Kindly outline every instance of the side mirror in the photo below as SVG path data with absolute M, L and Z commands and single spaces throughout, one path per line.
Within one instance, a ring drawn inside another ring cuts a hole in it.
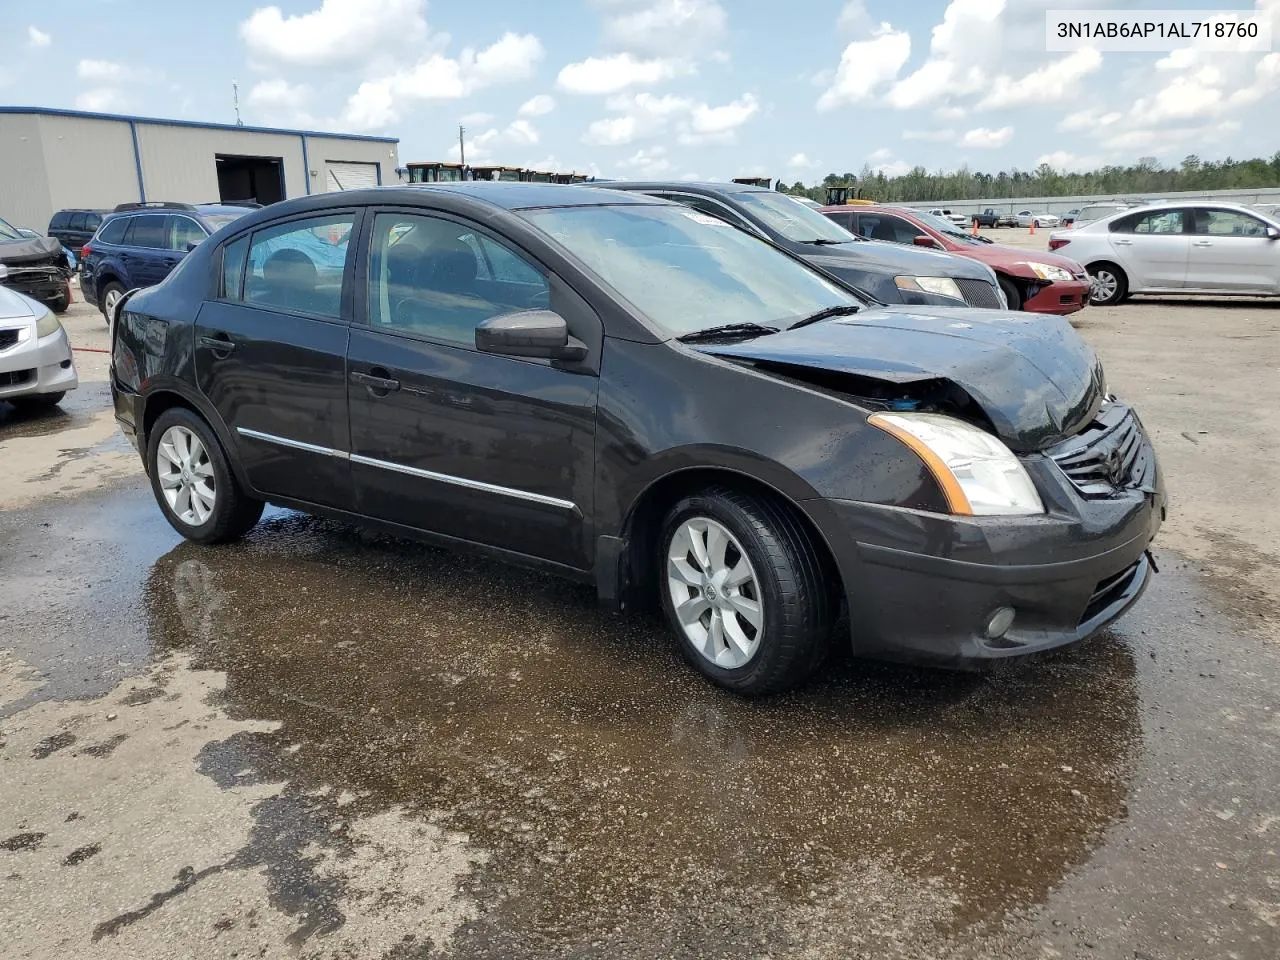
M 569 335 L 567 324 L 563 317 L 550 310 L 527 310 L 495 316 L 481 322 L 475 328 L 475 344 L 478 351 L 508 356 L 574 361 L 584 360 L 588 351 L 586 345 Z
M 1266 238 L 1273 240 L 1280 239 L 1280 229 L 1273 226 L 1268 226 L 1266 229 Z
M 926 248 L 940 249 L 941 245 L 933 238 L 927 235 L 916 235 L 913 240 L 913 245 Z
M 196 249 L 199 244 L 193 241 L 188 241 L 185 247 L 186 252 L 190 252 Z

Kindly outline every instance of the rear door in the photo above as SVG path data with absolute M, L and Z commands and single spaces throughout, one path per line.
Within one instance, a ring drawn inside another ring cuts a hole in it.
M 366 324 L 353 326 L 348 357 L 352 468 L 360 513 L 582 569 L 588 565 L 594 465 L 594 427 L 602 328 L 595 313 L 557 278 L 503 240 L 464 220 L 421 212 L 384 210 L 371 217 L 364 295 Z M 481 353 L 474 346 L 474 326 L 494 315 L 534 308 L 552 309 L 564 316 L 572 334 L 588 344 L 592 354 L 586 362 L 571 365 Z
M 1108 240 L 1117 261 L 1129 278 L 1129 290 L 1156 289 L 1180 289 L 1186 285 L 1191 242 L 1188 211 L 1181 208 L 1163 208 L 1155 210 L 1137 212 L 1110 222 L 1108 230 Z
M 121 259 L 128 274 L 126 286 L 137 287 L 153 286 L 165 278 L 172 267 L 167 244 L 169 216 L 160 214 L 145 214 L 131 217 L 121 252 Z
M 344 210 L 272 224 L 223 245 L 218 296 L 202 305 L 195 329 L 196 374 L 200 388 L 236 436 L 241 462 L 254 489 L 261 494 L 343 509 L 351 507 L 345 359 L 351 303 L 347 262 L 356 210 Z
M 1186 285 L 1191 288 L 1237 293 L 1280 294 L 1280 241 L 1267 236 L 1267 224 L 1259 218 L 1236 210 L 1212 208 L 1191 208 L 1189 212 L 1194 220 Z

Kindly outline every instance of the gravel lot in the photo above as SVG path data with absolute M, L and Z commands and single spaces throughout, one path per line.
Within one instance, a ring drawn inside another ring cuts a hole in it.
M 160 517 L 133 451 L 116 435 L 106 388 L 105 326 L 81 303 L 68 316 L 83 385 L 54 414 L 26 420 L 0 402 L 0 894 L 0 955 L 11 958 L 449 957 L 1228 958 L 1270 960 L 1280 954 L 1280 518 L 1273 499 L 1280 482 L 1280 303 L 1185 300 L 1140 301 L 1083 311 L 1075 323 L 1104 358 L 1112 390 L 1137 406 L 1161 454 L 1173 505 L 1155 551 L 1162 571 L 1136 610 L 1089 644 L 986 677 L 839 661 L 805 690 L 764 702 L 742 702 L 709 686 L 680 664 L 661 622 L 602 616 L 586 590 L 543 577 L 275 509 L 244 544 L 206 550 L 182 543 Z M 1041 250 L 1048 231 L 990 233 Z

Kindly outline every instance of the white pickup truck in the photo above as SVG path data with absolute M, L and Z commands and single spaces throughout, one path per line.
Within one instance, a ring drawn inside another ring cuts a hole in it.
M 948 209 L 938 208 L 933 208 L 926 212 L 932 215 L 949 221 L 956 225 L 961 227 L 968 226 L 969 222 L 969 218 L 964 215 L 954 213 Z

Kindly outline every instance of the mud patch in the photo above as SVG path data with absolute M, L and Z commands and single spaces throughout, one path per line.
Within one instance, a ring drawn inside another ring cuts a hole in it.
M 15 852 L 17 851 L 34 850 L 38 848 L 46 837 L 46 833 L 32 832 L 23 832 L 0 841 L 0 850 Z
M 83 863 L 99 853 L 101 849 L 98 844 L 91 844 L 72 851 L 63 861 L 63 866 L 77 866 Z

